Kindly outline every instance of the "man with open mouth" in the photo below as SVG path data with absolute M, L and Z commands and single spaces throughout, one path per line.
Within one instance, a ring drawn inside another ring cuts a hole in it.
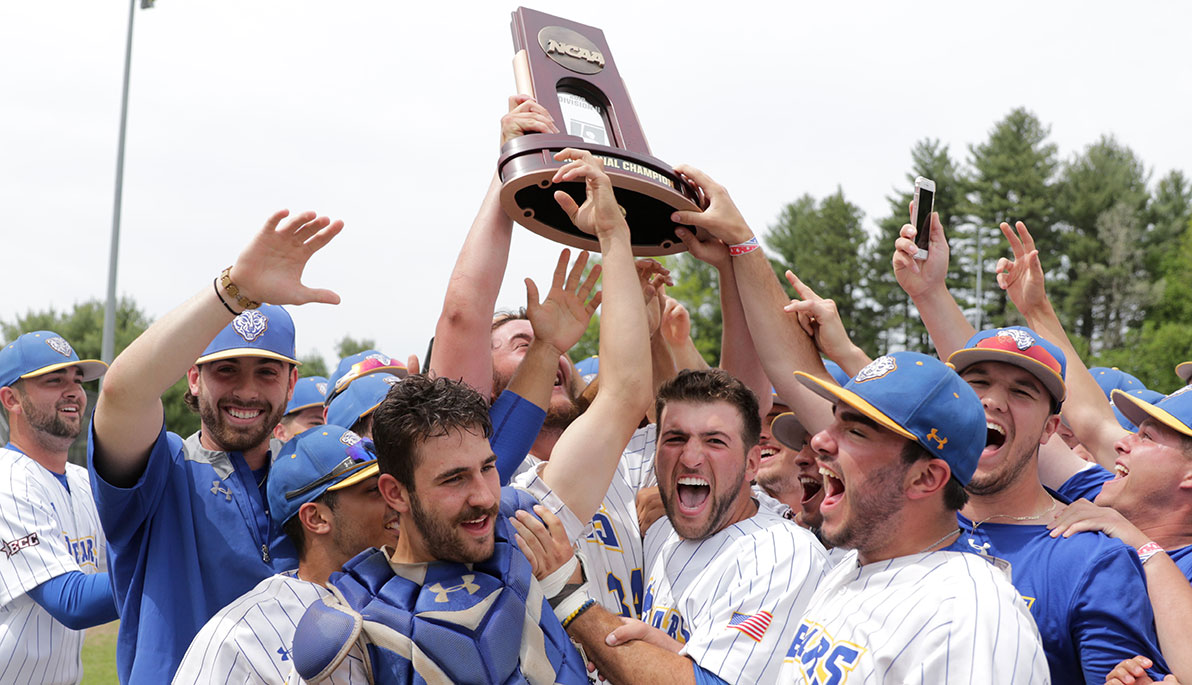
M 966 502 L 964 486 L 972 478 L 985 438 L 984 413 L 976 395 L 947 365 L 915 352 L 898 352 L 875 359 L 843 387 L 797 371 L 798 381 L 835 405 L 833 422 L 810 440 L 823 476 L 822 535 L 833 545 L 853 549 L 826 577 L 800 622 L 788 651 L 779 682 L 822 683 L 833 674 L 877 682 L 1004 683 L 1048 682 L 1048 672 L 1035 625 L 1017 592 L 997 568 L 974 555 L 944 550 L 959 534 L 954 513 Z
M 924 263 L 915 261 L 915 226 L 903 225 L 892 262 L 897 279 L 917 307 L 938 351 L 974 389 L 986 410 L 987 436 L 977 471 L 968 487 L 970 500 L 958 517 L 964 533 L 952 548 L 977 552 L 997 561 L 1010 572 L 1014 585 L 1027 600 L 1039 628 L 1054 683 L 1102 682 L 1117 664 L 1136 655 L 1155 655 L 1155 673 L 1167 673 L 1158 649 L 1154 618 L 1139 557 L 1131 548 L 1098 532 L 1083 532 L 1067 538 L 1052 538 L 1049 528 L 1067 500 L 1045 488 L 1040 479 L 1040 447 L 1055 434 L 1068 389 L 1065 383 L 1067 360 L 1061 349 L 1031 328 L 1013 325 L 975 333 L 946 287 L 949 253 L 938 216 L 932 215 L 929 255 Z M 1020 259 L 1033 248 L 1014 238 L 1007 223 L 1001 227 Z M 998 263 L 998 281 L 1014 296 L 1004 259 Z
M 103 376 L 107 366 L 98 360 L 81 360 L 67 341 L 50 330 L 25 333 L 0 348 L 0 403 L 10 430 L 9 441 L 0 451 L 0 567 L 0 682 L 18 684 L 78 683 L 82 676 L 80 657 L 85 629 L 117 619 L 107 565 L 107 549 L 85 468 L 68 462 L 68 450 L 83 429 L 87 399 L 83 384 Z

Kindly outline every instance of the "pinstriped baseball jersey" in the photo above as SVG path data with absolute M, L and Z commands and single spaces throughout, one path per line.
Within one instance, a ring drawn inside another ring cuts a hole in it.
M 858 568 L 854 551 L 828 574 L 802 618 L 784 659 L 779 682 L 813 685 L 849 685 L 887 683 L 935 683 L 1021 685 L 1050 682 L 1050 674 L 1039 634 L 1023 599 L 1000 570 L 976 555 L 941 551 L 872 563 Z
M 74 571 L 91 574 L 106 571 L 106 543 L 95 507 L 86 470 L 76 465 L 66 464 L 66 478 L 69 490 L 52 473 L 30 458 L 13 449 L 0 448 L 0 544 L 4 545 L 0 559 L 0 683 L 10 684 L 31 683 L 77 683 L 82 676 L 80 654 L 84 632 L 70 629 L 54 619 L 28 596 L 28 591 L 57 576 Z
M 173 680 L 174 685 L 204 685 L 212 683 L 271 685 L 284 682 L 302 682 L 292 672 L 291 648 L 296 625 L 310 604 L 332 593 L 317 584 L 298 579 L 294 570 L 269 577 L 221 610 L 203 626 L 188 649 Z M 362 684 L 367 682 L 364 665 L 358 656 L 349 655 L 344 664 L 326 683 L 345 684 Z
M 633 618 L 639 618 L 644 590 L 642 536 L 637 521 L 636 494 L 641 488 L 653 486 L 655 482 L 653 467 L 656 429 L 652 424 L 635 432 L 623 453 L 609 488 L 600 508 L 590 521 L 584 525 L 575 518 L 539 476 L 541 468 L 537 466 L 514 477 L 513 486 L 528 492 L 559 516 L 572 539 L 580 542 L 578 549 L 583 558 L 593 597 L 610 613 Z
M 812 534 L 792 522 L 762 511 L 703 540 L 683 540 L 665 517 L 650 528 L 645 541 L 648 580 L 641 619 L 684 643 L 683 651 L 704 669 L 731 683 L 774 683 L 803 612 L 828 569 L 827 553 Z

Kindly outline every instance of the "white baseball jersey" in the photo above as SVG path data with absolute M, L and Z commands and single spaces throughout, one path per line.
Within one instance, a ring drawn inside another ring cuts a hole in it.
M 192 641 L 173 679 L 174 685 L 204 685 L 208 683 L 271 685 L 303 682 L 292 669 L 291 648 L 297 623 L 311 604 L 330 593 L 325 587 L 296 578 L 296 570 L 269 577 L 221 610 L 207 622 Z M 358 654 L 350 654 L 326 683 L 361 684 L 368 682 L 364 664 Z
M 28 591 L 57 576 L 77 570 L 88 574 L 106 571 L 106 542 L 94 503 L 86 469 L 67 463 L 65 487 L 56 476 L 32 459 L 12 449 L 0 448 L 0 545 L 4 545 L 0 561 L 0 684 L 25 684 L 78 683 L 82 676 L 81 649 L 85 632 L 68 629 L 29 597 Z
M 514 476 L 513 486 L 528 492 L 559 516 L 572 539 L 579 541 L 579 553 L 583 558 L 592 596 L 610 613 L 632 618 L 640 618 L 644 587 L 642 535 L 637 521 L 636 496 L 639 489 L 655 485 L 654 462 L 656 427 L 652 424 L 635 432 L 623 453 L 612 481 L 599 510 L 587 524 L 578 521 L 540 478 L 541 463 Z
M 802 614 L 828 569 L 827 552 L 811 533 L 778 516 L 761 510 L 756 514 L 703 540 L 686 540 L 679 537 L 665 517 L 649 528 L 644 545 L 649 572 L 642 619 L 684 644 L 682 651 L 702 668 L 731 683 L 774 683 Z
M 1001 571 L 977 555 L 939 551 L 896 558 L 857 567 L 855 551 L 829 573 L 804 615 L 785 657 L 779 682 L 821 685 L 876 683 L 934 683 L 1019 685 L 1050 682 L 1050 673 L 1036 625 L 1024 601 Z

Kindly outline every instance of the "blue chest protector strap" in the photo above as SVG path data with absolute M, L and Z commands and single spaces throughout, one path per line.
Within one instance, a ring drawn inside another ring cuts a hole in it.
M 530 565 L 512 540 L 512 531 L 506 519 L 519 509 L 529 510 L 536 500 L 516 490 L 504 488 L 495 533 L 494 555 L 472 566 L 447 562 L 428 563 L 420 583 L 395 574 L 384 554 L 376 549 L 361 553 L 330 579 L 338 597 L 314 604 L 299 622 L 294 639 L 294 667 L 303 678 L 313 683 L 330 674 L 356 641 L 365 645 L 375 683 L 492 683 L 527 682 L 533 685 L 561 683 L 587 684 L 586 668 L 533 578 Z

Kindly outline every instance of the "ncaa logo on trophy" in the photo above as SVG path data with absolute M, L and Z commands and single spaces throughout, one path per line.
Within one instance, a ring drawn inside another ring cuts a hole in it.
M 552 155 L 567 147 L 587 150 L 603 163 L 630 229 L 633 252 L 640 257 L 679 253 L 687 249 L 675 234 L 670 216 L 675 210 L 699 211 L 698 194 L 668 164 L 652 156 L 632 104 L 601 30 L 522 7 L 513 12 L 514 70 L 518 93 L 530 95 L 549 111 L 562 132 L 557 134 L 531 133 L 508 141 L 502 149 L 497 165 L 502 183 L 501 204 L 512 220 L 551 240 L 586 250 L 599 251 L 597 239 L 578 230 L 552 197 L 555 190 L 567 192 L 579 203 L 584 202 L 585 190 L 582 181 L 552 184 L 550 180 L 562 163 L 554 160 Z

